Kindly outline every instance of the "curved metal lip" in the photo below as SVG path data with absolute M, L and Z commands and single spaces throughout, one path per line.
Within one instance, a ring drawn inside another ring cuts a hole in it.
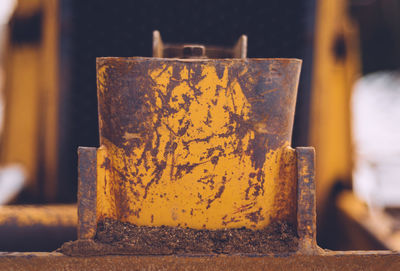
M 215 59 L 203 58 L 196 59 L 194 58 L 185 59 L 177 58 L 168 58 L 146 57 L 97 57 L 96 60 L 101 60 L 105 61 L 109 60 L 120 61 L 153 61 L 176 62 L 231 62 L 273 62 L 302 63 L 302 59 L 292 58 L 244 58 L 246 59 L 240 58 L 213 58 Z

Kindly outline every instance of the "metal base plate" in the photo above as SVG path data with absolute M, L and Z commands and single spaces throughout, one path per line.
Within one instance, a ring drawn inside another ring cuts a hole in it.
M 335 252 L 326 252 L 316 255 L 305 255 L 295 254 L 283 256 L 270 256 L 256 257 L 236 255 L 229 256 L 215 255 L 197 257 L 183 256 L 107 256 L 85 257 L 71 257 L 58 253 L 0 253 L 0 270 L 244 270 L 248 271 L 255 270 L 363 270 L 400 270 L 400 253 L 387 251 L 350 251 L 346 252 L 339 251 Z

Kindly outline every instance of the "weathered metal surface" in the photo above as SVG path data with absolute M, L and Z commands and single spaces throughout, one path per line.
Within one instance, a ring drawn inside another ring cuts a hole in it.
M 14 205 L 12 206 L 0 206 L 0 250 L 5 251 L 49 251 L 58 248 L 63 242 L 77 238 L 76 232 L 77 220 L 76 205 Z
M 98 152 L 97 219 L 111 218 L 137 225 L 158 226 L 175 226 L 212 229 L 246 227 L 256 229 L 263 228 L 273 221 L 280 220 L 296 224 L 296 154 L 290 147 L 297 87 L 301 61 L 293 59 L 238 59 L 222 60 L 190 59 L 186 60 L 143 58 L 99 58 L 97 62 L 100 136 L 101 147 Z
M 0 253 L 0 269 L 3 270 L 72 270 L 183 270 L 260 270 L 318 270 L 363 271 L 395 271 L 400 270 L 400 256 L 398 253 L 386 252 L 378 252 L 349 251 L 347 252 L 326 252 L 320 255 L 288 255 L 279 257 L 273 256 L 256 257 L 235 255 L 233 256 L 214 256 L 192 257 L 164 256 L 113 256 L 91 257 L 70 257 L 57 253 Z
M 315 173 L 315 160 L 314 162 L 315 154 L 315 150 L 311 147 L 296 147 L 297 159 L 297 232 L 299 239 L 299 249 L 304 253 L 317 253 L 316 234 L 316 210 L 315 187 L 314 175 Z
M 96 211 L 97 209 L 97 148 L 79 147 L 78 150 L 78 221 L 78 239 L 93 239 L 96 233 L 97 221 Z

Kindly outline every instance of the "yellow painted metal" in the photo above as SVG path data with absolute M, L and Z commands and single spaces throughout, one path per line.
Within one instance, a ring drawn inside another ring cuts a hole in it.
M 267 155 L 264 170 L 266 179 L 271 180 L 264 185 L 265 194 L 261 196 L 253 196 L 255 191 L 248 191 L 249 183 L 237 181 L 237 176 L 255 173 L 246 156 L 241 160 L 229 156 L 218 162 L 215 167 L 211 162 L 206 162 L 192 173 L 183 175 L 181 179 L 184 184 L 172 182 L 168 175 L 162 177 L 158 184 L 147 191 L 147 198 L 136 201 L 127 201 L 116 198 L 117 189 L 113 189 L 112 178 L 110 178 L 109 171 L 99 162 L 107 159 L 104 155 L 106 151 L 104 146 L 98 150 L 98 178 L 97 211 L 98 219 L 111 218 L 142 226 L 180 226 L 198 229 L 203 228 L 212 229 L 245 227 L 258 229 L 263 228 L 273 220 L 295 216 L 294 202 L 295 198 L 295 151 L 289 147 L 281 150 L 273 151 Z M 125 167 L 124 159 L 135 161 L 138 157 L 134 155 L 123 158 L 123 150 L 114 146 L 106 155 L 115 156 L 113 165 L 117 167 Z M 118 195 L 134 199 L 138 198 L 129 188 L 126 184 L 122 184 L 123 194 Z M 289 174 L 286 179 L 278 181 L 282 164 L 287 166 Z M 143 183 L 151 183 L 152 176 L 143 168 L 138 174 L 143 174 Z M 284 210 L 274 204 L 278 197 L 288 201 L 282 203 Z M 206 184 L 211 181 L 211 175 L 204 177 L 203 171 L 213 171 L 213 185 Z M 130 205 L 119 209 L 116 205 L 117 201 Z M 125 210 L 130 209 L 134 212 L 118 213 L 121 209 Z M 216 193 L 209 186 L 221 187 Z M 167 171 L 173 170 L 172 165 L 167 165 Z M 204 178 L 204 183 L 196 182 L 200 178 Z M 285 182 L 286 189 L 282 189 L 282 182 Z M 140 215 L 134 214 L 135 210 L 139 210 Z M 224 190 L 223 197 L 218 195 Z M 139 193 L 146 193 L 144 188 Z M 196 161 L 199 157 L 191 157 Z M 288 220 L 293 222 L 293 218 Z
M 97 210 L 96 214 L 97 216 L 97 221 L 107 217 L 112 218 L 117 218 L 115 202 L 115 195 L 112 186 L 112 179 L 110 174 L 110 170 L 105 167 L 105 165 L 110 164 L 109 159 L 107 156 L 107 151 L 105 146 L 101 146 L 101 147 L 97 149 Z
M 234 113 L 250 123 L 252 103 L 258 102 L 247 97 L 237 79 L 228 76 L 232 63 L 224 63 L 222 71 L 218 73 L 214 63 L 206 62 L 201 67 L 197 84 L 191 83 L 192 72 L 185 65 L 178 70 L 174 65 L 166 64 L 149 68 L 147 74 L 153 82 L 147 91 L 154 94 L 154 101 L 144 104 L 151 113 L 158 111 L 165 102 L 172 110 L 159 119 L 153 113 L 150 128 L 154 136 L 149 144 L 158 146 L 157 154 L 153 155 L 146 151 L 147 142 L 127 153 L 126 148 L 132 141 L 142 139 L 139 133 L 125 132 L 123 146 L 118 146 L 106 138 L 102 138 L 102 144 L 97 153 L 97 219 L 111 218 L 141 226 L 177 226 L 199 229 L 203 228 L 212 229 L 245 227 L 256 229 L 263 228 L 273 221 L 280 220 L 295 224 L 296 210 L 296 155 L 289 141 L 269 149 L 261 166 L 257 165 L 252 161 L 249 144 L 254 141 L 256 134 L 280 134 L 268 125 L 271 115 L 253 123 L 254 130 L 242 127 L 245 132 L 241 134 L 236 132 L 226 136 L 232 130 L 239 131 L 239 123 L 230 121 Z M 98 66 L 98 90 L 100 96 L 109 90 L 105 86 L 114 68 L 111 64 Z M 163 100 L 170 86 L 174 84 L 169 101 Z M 279 91 L 279 89 L 264 89 L 263 95 Z M 282 123 L 274 124 L 280 127 L 292 124 L 282 118 Z M 100 130 L 104 125 L 105 121 L 100 113 Z M 131 179 L 127 180 L 121 172 L 128 173 Z M 191 121 L 191 125 L 185 125 L 187 119 Z M 116 93 L 114 99 L 121 99 Z M 142 162 L 145 155 L 148 162 Z

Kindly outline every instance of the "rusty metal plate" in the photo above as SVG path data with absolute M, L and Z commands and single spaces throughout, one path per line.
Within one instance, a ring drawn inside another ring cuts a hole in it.
M 159 226 L 178 226 L 198 229 L 205 228 L 210 229 L 246 227 L 256 229 L 263 228 L 273 221 L 280 220 L 295 224 L 296 220 L 296 160 L 295 151 L 290 146 L 298 80 L 302 61 L 294 59 L 238 59 L 220 60 L 198 59 L 110 58 L 98 58 L 97 63 L 100 135 L 101 146 L 98 152 L 97 190 L 97 219 L 111 218 L 136 225 Z
M 95 237 L 97 225 L 96 213 L 97 207 L 97 167 L 97 149 L 88 147 L 79 147 L 78 152 L 78 219 L 79 217 L 78 226 L 78 239 L 91 239 Z

